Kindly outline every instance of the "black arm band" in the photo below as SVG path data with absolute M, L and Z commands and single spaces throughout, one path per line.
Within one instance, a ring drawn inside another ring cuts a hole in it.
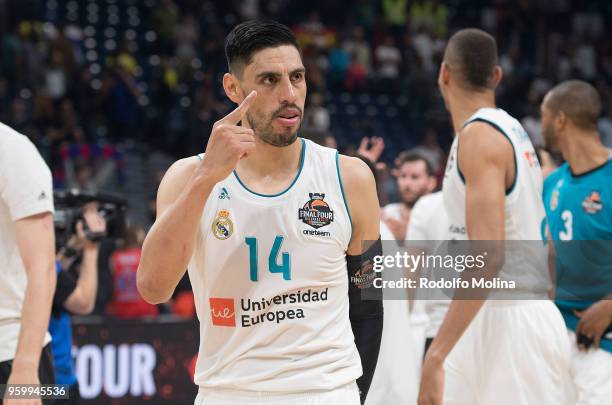
M 374 280 L 380 278 L 380 274 L 373 271 L 373 258 L 382 254 L 382 244 L 380 238 L 361 255 L 351 256 L 347 255 L 347 264 L 349 280 L 349 302 L 350 306 L 349 315 L 356 346 L 360 355 L 363 372 L 362 376 L 357 380 L 362 404 L 365 400 L 375 371 L 382 336 L 383 320 L 382 289 L 374 287 Z

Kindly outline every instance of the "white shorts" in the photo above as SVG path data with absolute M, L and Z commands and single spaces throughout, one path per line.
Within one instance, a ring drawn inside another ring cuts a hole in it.
M 600 405 L 612 402 L 612 354 L 602 349 L 589 349 L 587 352 L 578 350 L 576 339 L 576 334 L 570 330 L 568 331 L 571 350 L 571 356 L 573 376 L 575 387 L 577 394 L 576 405 Z
M 257 404 L 274 405 L 360 405 L 359 391 L 355 382 L 354 382 L 329 391 L 319 391 L 291 394 L 284 394 L 268 392 L 254 392 L 234 390 L 214 389 L 200 388 L 197 396 L 193 405 L 253 405 Z
M 497 301 L 491 300 L 486 302 L 449 355 L 445 363 L 445 380 L 444 403 L 448 405 L 470 404 L 487 405 L 575 405 L 570 366 L 570 351 L 565 324 L 556 306 L 551 301 Z

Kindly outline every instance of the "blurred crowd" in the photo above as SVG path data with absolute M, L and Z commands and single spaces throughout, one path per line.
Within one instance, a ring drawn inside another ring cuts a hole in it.
M 498 104 L 521 121 L 536 145 L 542 145 L 538 110 L 543 95 L 556 83 L 573 77 L 594 83 L 604 102 L 604 113 L 599 124 L 604 144 L 612 148 L 612 29 L 609 24 L 612 8 L 607 1 L 542 0 L 507 1 L 369 0 L 342 1 L 252 0 L 235 1 L 165 0 L 106 0 L 86 1 L 64 0 L 0 0 L 0 120 L 31 138 L 52 168 L 56 187 L 76 187 L 94 190 L 110 184 L 128 188 L 130 175 L 124 171 L 124 158 L 131 151 L 160 151 L 174 158 L 202 152 L 213 124 L 231 107 L 222 90 L 220 77 L 227 69 L 223 48 L 225 34 L 241 20 L 268 17 L 292 26 L 302 47 L 309 90 L 303 125 L 303 135 L 367 160 L 377 173 L 382 205 L 402 200 L 401 163 L 409 150 L 427 158 L 427 175 L 440 176 L 452 135 L 448 117 L 437 88 L 437 74 L 446 40 L 458 27 L 479 26 L 495 36 L 499 45 L 499 62 L 505 74 L 498 92 Z M 135 230 L 120 250 L 105 257 L 126 251 L 133 256 L 139 245 L 141 230 Z M 102 289 L 97 312 L 104 312 L 113 295 L 112 276 Z M 161 310 L 193 315 L 188 296 Z M 153 171 L 151 184 L 159 182 L 159 173 Z M 159 312 L 143 306 L 144 316 Z M 114 267 L 122 266 L 122 259 L 114 258 Z M 155 203 L 148 201 L 153 216 Z M 180 291 L 189 291 L 188 281 Z

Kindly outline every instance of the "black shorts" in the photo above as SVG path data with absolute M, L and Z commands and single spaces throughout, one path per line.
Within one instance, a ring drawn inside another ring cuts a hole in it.
M 40 384 L 55 384 L 55 377 L 53 359 L 50 343 L 48 344 L 42 349 L 39 366 L 39 376 Z M 10 376 L 12 369 L 12 364 L 13 360 L 8 360 L 0 363 L 0 384 L 6 384 Z M 46 400 L 42 402 L 46 405 L 52 403 Z

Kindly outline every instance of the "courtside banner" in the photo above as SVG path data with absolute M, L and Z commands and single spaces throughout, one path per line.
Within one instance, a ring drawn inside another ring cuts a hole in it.
M 441 300 L 460 299 L 525 300 L 542 299 L 569 300 L 592 302 L 609 297 L 612 292 L 612 265 L 603 252 L 612 252 L 612 241 L 555 241 L 553 250 L 547 241 L 483 241 L 447 240 L 443 241 L 383 241 L 383 254 L 375 257 L 355 276 L 363 287 L 361 299 L 409 300 Z M 582 263 L 579 269 L 571 263 Z
M 199 341 L 198 321 L 181 318 L 161 316 L 150 320 L 138 320 L 122 321 L 109 318 L 93 317 L 75 317 L 73 321 L 73 356 L 83 404 L 125 405 L 130 404 L 171 404 L 192 403 L 197 394 L 197 388 L 194 384 L 193 377 Z

